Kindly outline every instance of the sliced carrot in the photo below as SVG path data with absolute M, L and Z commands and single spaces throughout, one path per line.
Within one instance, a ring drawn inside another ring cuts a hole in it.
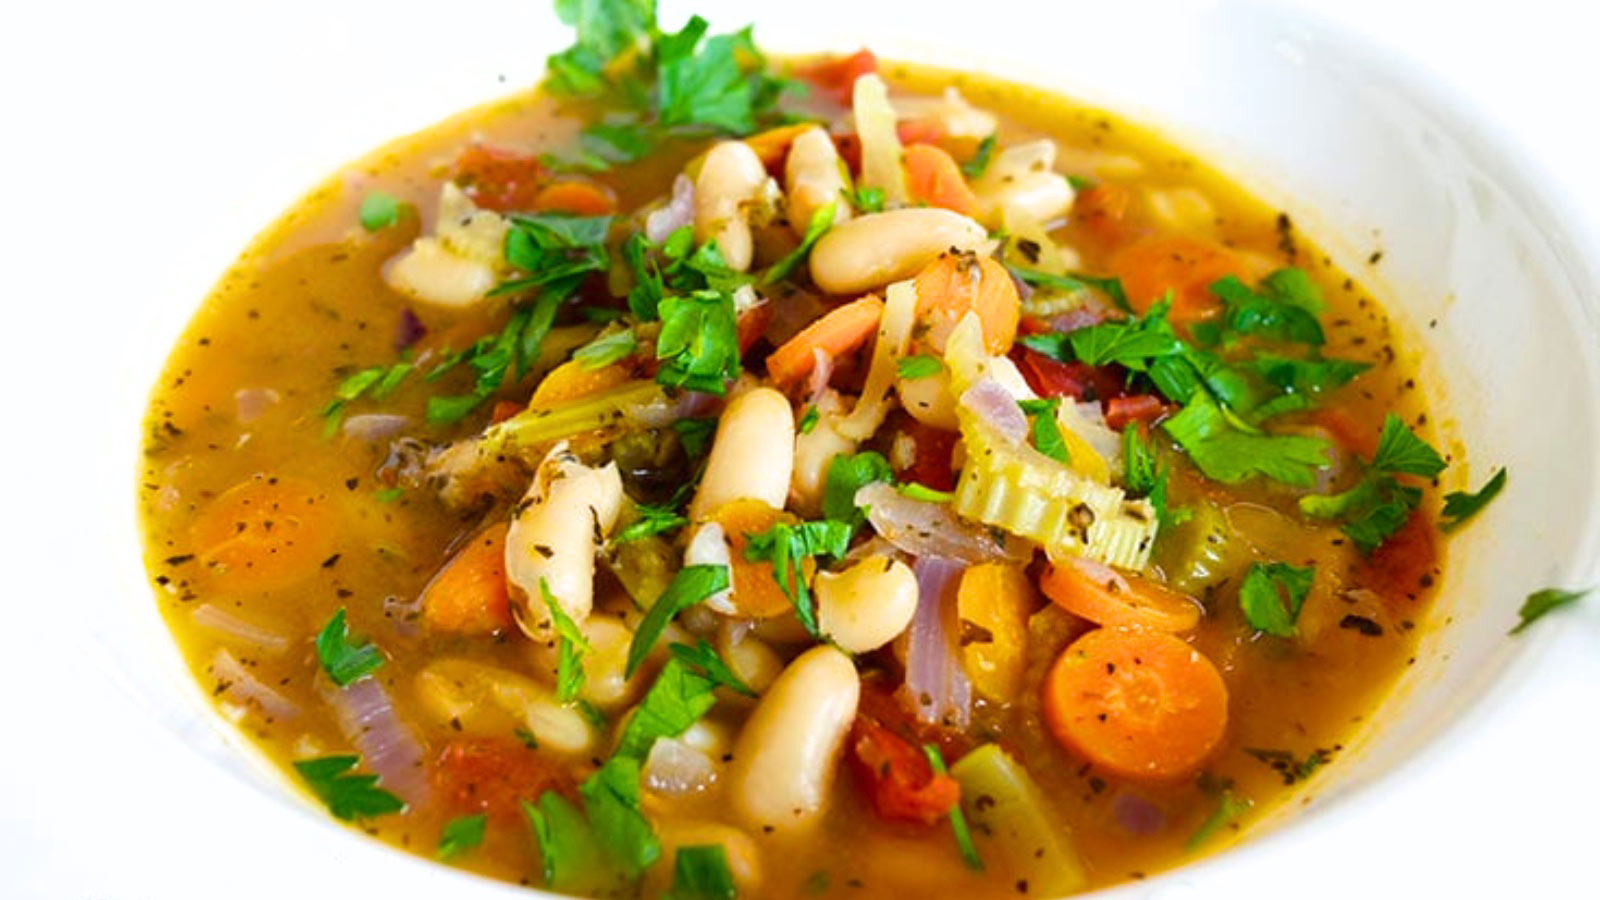
M 583 397 L 615 387 L 627 381 L 631 376 L 625 367 L 615 364 L 593 369 L 586 367 L 581 360 L 568 360 L 550 371 L 538 384 L 528 404 L 530 409 L 549 409 Z
M 616 211 L 616 198 L 609 188 L 595 182 L 584 180 L 568 179 L 547 184 L 540 188 L 532 199 L 531 208 L 535 211 L 563 212 L 584 216 L 599 216 L 609 214 Z
M 732 574 L 731 602 L 741 615 L 752 618 L 768 618 L 784 614 L 793 607 L 775 579 L 772 563 L 765 561 L 752 561 L 745 558 L 748 536 L 768 531 L 778 522 L 791 523 L 797 521 L 794 516 L 771 507 L 759 499 L 741 499 L 726 503 L 709 518 L 721 526 L 729 545 Z
M 1013 344 L 1020 319 L 1020 298 L 1010 273 L 997 260 L 972 253 L 944 253 L 915 277 L 918 321 L 934 322 L 934 333 L 946 332 L 970 310 L 976 312 L 981 322 L 986 352 L 997 355 L 1006 353 Z
M 1095 624 L 1114 627 L 1135 627 L 1164 632 L 1181 632 L 1194 628 L 1200 620 L 1201 607 L 1192 599 L 1141 576 L 1119 572 L 1107 566 L 1087 560 L 1074 558 L 1049 565 L 1040 578 L 1040 589 L 1058 606 Z
M 977 199 L 953 157 L 943 149 L 928 143 L 917 143 L 904 147 L 903 159 L 909 192 L 914 199 L 926 205 L 945 208 L 968 216 L 975 215 L 977 208 Z
M 432 579 L 422 592 L 422 610 L 424 621 L 432 630 L 456 634 L 484 635 L 497 633 L 512 624 L 504 565 L 506 537 L 509 523 L 502 522 L 486 528 L 471 537 Z
M 776 127 L 748 137 L 743 140 L 755 153 L 769 172 L 779 172 L 786 157 L 791 144 L 798 135 L 815 126 L 811 121 Z
M 1142 239 L 1119 250 L 1112 258 L 1111 267 L 1121 279 L 1130 304 L 1142 314 L 1170 291 L 1174 299 L 1168 318 L 1175 323 L 1186 324 L 1211 318 L 1222 310 L 1221 301 L 1208 290 L 1211 284 L 1227 275 L 1245 276 L 1244 265 L 1236 254 L 1216 242 L 1180 235 L 1161 235 Z
M 826 356 L 835 357 L 848 353 L 864 345 L 875 333 L 884 309 L 884 303 L 875 295 L 868 295 L 833 309 L 810 324 L 768 356 L 766 362 L 768 374 L 780 385 L 790 385 L 807 376 L 815 365 L 813 350 L 820 349 Z
M 1223 736 L 1228 719 L 1228 693 L 1216 666 L 1184 641 L 1171 635 L 1138 629 L 1100 628 L 1083 635 L 1061 653 L 1046 677 L 1043 692 L 1043 716 L 1050 733 L 1064 747 L 1109 772 L 1131 778 L 1174 781 L 1198 770 Z
M 270 590 L 287 586 L 312 575 L 334 550 L 339 518 L 326 492 L 314 484 L 300 479 L 258 474 L 228 489 L 204 509 L 191 528 L 191 541 L 217 588 L 232 590 Z

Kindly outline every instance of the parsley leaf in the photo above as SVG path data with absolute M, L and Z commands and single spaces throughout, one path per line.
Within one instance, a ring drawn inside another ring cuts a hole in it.
M 349 772 L 359 764 L 359 757 L 353 754 L 294 761 L 294 767 L 313 792 L 328 808 L 335 817 L 348 821 L 401 812 L 406 804 L 398 797 L 377 785 L 378 776 L 373 774 L 358 774 Z
M 1422 489 L 1399 482 L 1393 475 L 1402 473 L 1431 478 L 1444 468 L 1445 462 L 1433 448 L 1412 433 L 1397 416 L 1391 413 L 1386 417 L 1375 456 L 1360 482 L 1346 491 L 1331 495 L 1313 495 L 1300 498 L 1299 506 L 1302 513 L 1316 518 L 1345 520 L 1342 529 L 1363 553 L 1370 553 L 1401 528 L 1421 502 Z
M 1158 460 L 1153 445 L 1141 436 L 1137 424 L 1131 422 L 1124 428 L 1122 439 L 1124 470 L 1124 485 L 1131 496 L 1147 498 L 1156 512 L 1160 528 L 1167 528 L 1188 518 L 1191 510 L 1169 510 L 1168 495 L 1170 472 L 1167 466 Z
M 1041 287 L 1067 294 L 1073 294 L 1090 288 L 1100 291 L 1119 309 L 1132 315 L 1133 311 L 1120 279 L 1114 276 L 1105 277 L 1093 276 L 1080 272 L 1073 272 L 1067 275 L 1056 275 L 1016 265 L 1007 266 L 1017 278 L 1034 287 Z
M 997 137 L 996 133 L 991 133 L 981 140 L 972 159 L 960 165 L 961 172 L 970 179 L 980 178 L 988 169 L 997 143 Z
M 1185 845 L 1186 849 L 1192 851 L 1209 841 L 1217 832 L 1253 808 L 1253 802 L 1247 798 L 1237 796 L 1229 790 L 1223 790 L 1217 808 L 1188 839 Z
M 737 887 L 727 862 L 725 848 L 720 844 L 682 846 L 675 853 L 672 887 L 666 895 L 667 900 L 734 900 L 738 895 Z
M 863 213 L 883 212 L 885 197 L 884 189 L 873 187 L 859 187 L 848 191 L 848 198 L 852 206 Z
M 1451 492 L 1445 495 L 1440 527 L 1442 531 L 1450 532 L 1480 511 L 1501 492 L 1507 482 L 1507 470 L 1501 467 L 1478 492 Z
M 1031 420 L 1031 434 L 1035 447 L 1041 454 L 1063 464 L 1070 464 L 1070 453 L 1060 431 L 1056 416 L 1060 401 L 1058 397 L 1054 398 L 1027 400 L 1021 401 L 1020 405 L 1023 411 Z
M 1179 444 L 1207 477 L 1223 483 L 1235 484 L 1257 474 L 1294 486 L 1308 487 L 1314 484 L 1314 471 L 1330 465 L 1326 440 L 1298 435 L 1274 435 L 1242 431 L 1207 393 L 1196 391 L 1183 411 L 1163 422 L 1161 427 Z
M 1446 467 L 1446 463 L 1432 447 L 1409 430 L 1399 417 L 1390 412 L 1383 423 L 1377 449 L 1371 464 L 1373 468 L 1384 472 L 1409 474 L 1427 478 L 1435 476 Z
M 1253 291 L 1235 276 L 1228 275 L 1209 285 L 1209 291 L 1224 303 L 1224 311 L 1220 325 L 1222 340 L 1253 334 L 1272 339 L 1319 346 L 1326 341 L 1317 314 L 1321 307 L 1321 300 L 1309 278 L 1300 270 L 1282 269 L 1269 275 L 1261 284 L 1262 292 Z
M 693 15 L 680 32 L 664 36 L 657 42 L 659 122 L 664 126 L 703 126 L 736 134 L 747 134 L 755 129 L 756 100 L 760 86 L 746 78 L 739 62 L 739 54 L 760 59 L 748 28 L 734 34 L 718 35 L 701 42 L 708 29 L 706 20 Z
M 578 808 L 556 791 L 547 790 L 539 796 L 536 805 L 522 800 L 521 807 L 531 826 L 540 858 L 541 874 L 545 885 L 561 892 L 587 895 L 600 892 L 610 873 L 595 833 Z
M 639 517 L 621 529 L 611 539 L 612 544 L 625 543 L 676 530 L 688 524 L 688 519 L 679 512 L 677 504 L 661 505 L 638 503 L 635 507 Z
M 752 689 L 729 668 L 714 648 L 703 638 L 699 638 L 694 646 L 677 643 L 671 644 L 668 648 L 672 656 L 682 662 L 697 674 L 707 679 L 717 686 L 722 686 L 748 697 L 754 698 L 759 695 Z
M 622 732 L 616 753 L 640 760 L 645 759 L 657 737 L 678 737 L 715 704 L 713 692 L 715 685 L 711 680 L 693 672 L 680 660 L 674 658 L 668 660 Z
M 961 805 L 957 803 L 951 809 L 948 815 L 955 841 L 966 866 L 973 871 L 984 871 L 984 865 L 975 845 Z M 944 777 L 948 772 L 942 755 L 936 744 L 929 743 L 921 745 L 923 752 L 935 774 Z
M 625 677 L 632 677 L 656 643 L 665 627 L 681 612 L 730 587 L 731 577 L 728 566 L 720 565 L 691 565 L 680 569 L 671 582 L 640 622 L 632 637 L 625 669 Z
M 1280 562 L 1264 564 L 1258 562 L 1251 565 L 1240 586 L 1239 601 L 1248 623 L 1257 630 L 1280 638 L 1292 638 L 1297 635 L 1296 623 L 1305 599 L 1313 583 L 1315 573 L 1311 567 L 1299 568 Z
M 627 52 L 641 49 L 657 32 L 655 0 L 557 0 L 555 7 L 560 21 L 576 28 L 576 40 L 573 46 L 547 58 L 548 84 L 558 93 L 581 95 L 597 93 L 607 87 L 604 71 L 610 63 Z
M 678 436 L 686 455 L 691 459 L 697 459 L 705 455 L 711 444 L 718 421 L 714 416 L 706 418 L 687 418 L 675 420 L 671 426 Z
M 896 369 L 898 377 L 903 380 L 913 380 L 935 376 L 943 371 L 943 363 L 939 357 L 922 354 L 902 357 L 897 360 Z
M 853 528 L 858 528 L 865 520 L 865 516 L 853 501 L 858 490 L 870 483 L 893 480 L 893 469 L 882 455 L 872 451 L 864 451 L 851 455 L 838 454 L 830 461 L 825 477 L 823 499 L 821 509 L 825 519 L 847 522 Z
M 799 245 L 768 268 L 758 281 L 761 286 L 770 285 L 786 278 L 795 270 L 808 255 L 819 238 L 835 223 L 837 208 L 836 202 L 829 202 L 813 212 L 801 241 Z
M 404 205 L 394 196 L 382 191 L 371 191 L 364 197 L 359 209 L 358 218 L 364 229 L 369 232 L 375 232 L 398 223 Z
M 661 857 L 661 844 L 640 808 L 640 785 L 641 765 L 640 760 L 619 754 L 612 757 L 578 787 L 590 826 L 599 844 L 628 878 L 635 878 Z
M 575 700 L 585 681 L 585 672 L 582 665 L 582 657 L 592 649 L 584 635 L 550 591 L 546 579 L 540 578 L 540 590 L 543 601 L 550 613 L 552 627 L 559 640 L 559 653 L 557 675 L 557 700 L 565 705 Z
M 596 370 L 607 366 L 631 355 L 637 347 L 637 338 L 631 330 L 620 330 L 596 338 L 573 353 L 572 358 L 578 361 L 585 370 Z
M 812 636 L 822 638 L 802 567 L 804 558 L 824 556 L 841 557 L 847 550 L 855 528 L 850 522 L 831 519 L 796 524 L 778 523 L 766 532 L 750 535 L 744 551 L 747 561 L 771 561 L 775 579 L 794 607 L 799 621 Z
M 449 860 L 478 847 L 482 842 L 487 821 L 487 814 L 481 814 L 457 817 L 446 822 L 442 829 L 436 848 L 436 857 L 442 860 Z
M 1186 346 L 1176 335 L 1166 317 L 1169 304 L 1163 301 L 1154 306 L 1144 317 L 1124 322 L 1105 322 L 1074 331 L 1065 336 L 1077 360 L 1092 366 L 1119 364 L 1134 371 L 1145 371 L 1151 358 L 1175 356 L 1185 353 Z M 1172 397 L 1179 402 L 1185 402 L 1187 397 Z
M 607 271 L 611 263 L 605 244 L 613 219 L 609 216 L 585 217 L 556 213 L 543 213 L 534 215 L 512 214 L 504 246 L 504 259 L 525 275 L 495 287 L 492 294 L 499 295 L 536 287 L 555 288 L 565 296 L 577 288 L 578 279 L 590 273 Z
M 1591 592 L 1593 588 L 1571 591 L 1554 588 L 1545 588 L 1530 594 L 1519 610 L 1520 623 L 1508 633 L 1514 635 L 1519 634 L 1540 618 L 1552 611 L 1575 603 Z
M 373 672 L 383 664 L 384 658 L 378 647 L 370 643 L 353 643 L 349 638 L 346 622 L 346 609 L 340 608 L 318 634 L 315 643 L 319 661 L 323 669 L 336 684 L 343 687 Z
M 815 429 L 820 420 L 820 413 L 818 409 L 815 405 L 808 405 L 805 409 L 797 424 L 797 432 L 800 434 L 808 434 Z
M 720 395 L 724 394 L 726 383 L 737 378 L 740 370 L 736 318 L 732 300 L 728 294 L 716 291 L 696 291 L 687 295 L 663 297 L 658 307 L 663 327 L 657 339 L 656 355 L 662 364 L 655 379 L 661 384 Z
M 895 485 L 896 491 L 909 499 L 935 503 L 949 503 L 954 502 L 954 492 L 937 490 L 916 482 L 903 482 Z

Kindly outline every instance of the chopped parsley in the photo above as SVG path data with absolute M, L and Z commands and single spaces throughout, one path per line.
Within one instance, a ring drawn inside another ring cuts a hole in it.
M 1294 638 L 1297 634 L 1296 622 L 1314 579 L 1314 571 L 1311 567 L 1300 568 L 1279 562 L 1265 564 L 1257 562 L 1251 565 L 1240 585 L 1239 600 L 1241 608 L 1249 625 L 1258 631 L 1282 638 Z
M 1278 772 L 1285 785 L 1291 785 L 1309 778 L 1330 761 L 1332 751 L 1320 748 L 1312 750 L 1303 759 L 1286 750 L 1252 748 L 1245 747 L 1244 752 Z
M 892 467 L 882 455 L 873 451 L 863 451 L 850 455 L 839 454 L 830 461 L 825 477 L 821 510 L 826 519 L 847 522 L 853 529 L 865 522 L 865 513 L 856 506 L 854 499 L 859 489 L 870 483 L 892 481 L 894 477 Z
M 480 814 L 457 817 L 446 822 L 441 831 L 436 848 L 436 857 L 442 860 L 447 860 L 457 857 L 478 847 L 482 842 L 487 821 L 487 814 Z
M 956 803 L 949 812 L 949 819 L 954 837 L 963 860 L 967 867 L 974 871 L 984 871 L 984 865 L 979 855 L 960 804 Z M 947 769 L 943 757 L 936 745 L 930 743 L 922 745 L 923 752 L 935 774 L 940 776 L 947 775 Z
M 1138 423 L 1129 422 L 1125 427 L 1122 436 L 1124 484 L 1130 495 L 1148 499 L 1155 511 L 1161 528 L 1170 527 L 1188 519 L 1193 511 L 1186 509 L 1170 509 L 1168 499 L 1170 468 L 1157 458 L 1153 444 L 1140 435 Z
M 294 761 L 294 767 L 313 792 L 328 808 L 333 815 L 342 820 L 350 821 L 399 812 L 405 808 L 405 803 L 398 797 L 377 785 L 378 775 L 351 773 L 360 761 L 358 756 L 349 754 Z
M 637 759 L 620 754 L 612 757 L 577 788 L 589 823 L 599 845 L 627 878 L 636 878 L 662 856 L 660 842 L 640 808 L 640 788 L 641 762 Z
M 1480 511 L 1502 491 L 1507 481 L 1507 470 L 1501 467 L 1478 492 L 1451 492 L 1445 495 L 1440 524 L 1441 531 L 1451 532 Z
M 323 669 L 338 686 L 343 687 L 373 672 L 383 664 L 384 658 L 378 647 L 370 643 L 358 643 L 350 640 L 346 620 L 346 610 L 341 607 L 319 632 L 315 644 L 319 661 Z
M 1575 603 L 1591 592 L 1593 588 L 1571 591 L 1554 588 L 1545 588 L 1530 594 L 1519 610 L 1520 623 L 1508 633 L 1515 635 L 1522 632 L 1534 622 L 1552 611 Z
M 613 544 L 625 543 L 677 530 L 688 524 L 689 520 L 679 512 L 679 504 L 656 505 L 639 502 L 635 507 L 639 517 L 621 529 L 611 539 Z
M 625 669 L 625 676 L 631 678 L 653 648 L 666 626 L 682 611 L 730 588 L 731 576 L 727 565 L 691 565 L 680 569 L 668 586 L 640 622 L 632 637 Z
M 916 482 L 902 482 L 895 485 L 897 492 L 910 499 L 926 502 L 939 503 L 949 503 L 954 502 L 954 492 L 937 490 Z
M 863 213 L 873 213 L 883 211 L 885 200 L 884 190 L 880 188 L 863 186 L 848 191 L 848 198 L 852 206 Z
M 404 206 L 396 197 L 380 190 L 375 190 L 367 194 L 363 199 L 359 209 L 358 217 L 361 225 L 367 232 L 376 232 L 398 223 Z
M 1254 803 L 1247 798 L 1236 795 L 1230 790 L 1224 789 L 1221 793 L 1216 810 L 1206 818 L 1186 842 L 1185 848 L 1191 852 L 1206 843 L 1224 827 L 1232 823 L 1251 809 Z
M 838 558 L 847 551 L 854 529 L 850 522 L 832 519 L 793 524 L 777 523 L 768 531 L 750 536 L 744 551 L 747 561 L 770 561 L 778 585 L 790 601 L 800 622 L 812 636 L 822 638 L 802 567 L 804 559 L 826 556 Z
M 1197 391 L 1182 411 L 1160 425 L 1185 451 L 1207 477 L 1222 483 L 1235 484 L 1257 474 L 1294 486 L 1309 487 L 1314 483 L 1315 470 L 1329 466 L 1328 443 L 1322 439 L 1297 435 L 1275 435 L 1242 429 L 1207 392 Z
M 828 229 L 836 222 L 837 203 L 831 202 L 813 212 L 801 241 L 797 247 L 770 266 L 760 278 L 758 283 L 764 286 L 773 284 L 786 278 L 795 270 L 808 255 L 815 244 Z
M 671 426 L 677 435 L 686 455 L 691 459 L 697 459 L 705 455 L 711 445 L 718 421 L 714 416 L 705 418 L 687 418 L 675 420 Z
M 671 644 L 668 649 L 673 657 L 687 666 L 695 673 L 716 684 L 753 699 L 759 695 L 731 670 L 713 647 L 703 638 L 699 638 L 693 646 L 679 643 Z
M 1323 306 L 1320 293 L 1304 270 L 1290 267 L 1274 271 L 1261 281 L 1258 290 L 1252 290 L 1236 277 L 1229 274 L 1210 285 L 1210 292 L 1222 301 L 1224 308 L 1220 321 L 1195 332 L 1197 340 L 1203 343 L 1229 342 L 1250 335 L 1319 347 L 1326 340 L 1318 318 Z
M 624 729 L 618 743 L 616 753 L 642 760 L 648 755 L 650 748 L 659 737 L 677 737 L 704 715 L 715 703 L 713 692 L 716 685 L 712 680 L 694 672 L 678 658 L 672 658 L 667 661 Z
M 521 807 L 530 824 L 539 853 L 542 879 L 546 886 L 561 892 L 587 894 L 599 892 L 612 876 L 603 851 L 593 830 L 580 810 L 558 792 L 547 789 L 534 804 L 522 800 Z
M 558 638 L 557 699 L 564 704 L 574 702 L 586 679 L 581 658 L 591 651 L 591 647 L 582 632 L 549 590 L 547 580 L 540 578 L 540 591 L 551 618 L 551 626 Z
M 970 179 L 976 179 L 982 177 L 990 165 L 997 142 L 997 134 L 991 133 L 982 139 L 978 145 L 974 157 L 961 165 L 960 168 L 963 174 Z
M 896 369 L 898 377 L 903 380 L 913 380 L 935 376 L 944 370 L 943 362 L 936 356 L 922 354 L 902 357 L 897 360 Z
M 814 430 L 820 420 L 820 413 L 818 409 L 815 405 L 807 405 L 797 424 L 797 432 L 802 435 L 807 434 Z
M 1070 453 L 1060 431 L 1057 419 L 1057 412 L 1061 398 L 1056 398 L 1025 400 L 1020 403 L 1023 412 L 1028 415 L 1031 421 L 1031 435 L 1036 449 L 1042 454 L 1062 464 L 1070 464 Z
M 725 393 L 726 384 L 739 377 L 740 365 L 736 318 L 732 298 L 728 293 L 711 290 L 701 290 L 688 294 L 662 297 L 658 306 L 662 327 L 657 339 L 656 356 L 662 362 L 655 379 L 661 384 L 720 395 Z
M 737 887 L 727 862 L 725 848 L 720 844 L 682 846 L 675 853 L 672 887 L 666 895 L 667 900 L 734 900 L 738 895 Z
M 1394 475 L 1405 474 L 1428 478 L 1436 476 L 1447 464 L 1434 449 L 1410 431 L 1399 417 L 1391 413 L 1386 418 L 1375 455 L 1358 484 L 1339 494 L 1304 496 L 1298 501 L 1302 514 L 1316 518 L 1342 520 L 1341 529 L 1363 553 L 1370 553 L 1401 528 L 1422 500 L 1421 488 L 1401 483 Z

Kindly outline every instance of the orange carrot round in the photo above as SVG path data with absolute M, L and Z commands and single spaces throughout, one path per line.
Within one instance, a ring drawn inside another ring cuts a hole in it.
M 1161 235 L 1142 239 L 1121 249 L 1112 258 L 1111 267 L 1121 279 L 1130 304 L 1142 314 L 1171 290 L 1173 297 L 1169 318 L 1176 323 L 1190 323 L 1211 318 L 1221 311 L 1221 302 L 1208 290 L 1211 284 L 1227 275 L 1244 276 L 1244 266 L 1236 254 L 1216 242 L 1180 235 Z
M 875 295 L 867 295 L 832 310 L 807 326 L 768 356 L 766 362 L 768 374 L 780 385 L 790 385 L 807 376 L 815 365 L 813 350 L 820 349 L 828 356 L 833 357 L 848 353 L 865 344 L 874 335 L 884 310 L 884 303 Z
M 970 310 L 976 312 L 981 321 L 986 351 L 997 356 L 1008 351 L 1014 341 L 1020 319 L 1020 298 L 1009 272 L 995 259 L 970 253 L 944 253 L 915 277 L 918 321 L 938 320 L 933 331 L 945 333 Z
M 608 215 L 616 210 L 616 199 L 609 189 L 594 182 L 579 180 L 564 180 L 550 183 L 540 188 L 531 204 L 534 211 L 564 212 L 584 216 Z
M 1102 626 L 1143 628 L 1161 632 L 1179 632 L 1193 629 L 1200 621 L 1201 607 L 1190 598 L 1138 575 L 1121 573 L 1107 566 L 1085 560 L 1073 559 L 1049 564 L 1040 578 L 1040 589 L 1056 604 L 1069 612 Z
M 1101 628 L 1087 633 L 1065 649 L 1049 671 L 1043 689 L 1043 715 L 1048 730 L 1061 745 L 1107 771 L 1124 777 L 1164 781 L 1178 779 L 1196 772 L 1221 739 L 1228 723 L 1227 688 L 1214 665 L 1190 645 L 1171 635 L 1146 630 Z
M 218 588 L 265 591 L 288 586 L 309 576 L 332 554 L 338 529 L 337 516 L 326 493 L 313 483 L 295 478 L 258 474 L 236 485 L 217 497 L 198 517 L 191 529 L 191 541 Z
M 945 208 L 968 216 L 975 215 L 977 208 L 977 198 L 965 180 L 959 166 L 949 153 L 935 145 L 926 143 L 917 143 L 904 147 L 903 162 L 906 172 L 908 190 L 914 199 L 926 205 Z
M 512 623 L 504 565 L 506 537 L 509 523 L 502 522 L 487 527 L 471 537 L 450 559 L 422 591 L 422 612 L 425 623 L 435 631 L 474 635 L 492 634 L 507 628 Z

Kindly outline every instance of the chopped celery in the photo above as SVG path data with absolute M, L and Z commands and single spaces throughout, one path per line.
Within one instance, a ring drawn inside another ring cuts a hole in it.
M 621 423 L 626 419 L 628 412 L 647 406 L 661 396 L 661 388 L 653 382 L 630 381 L 608 390 L 585 396 L 553 408 L 525 410 L 487 429 L 480 440 L 480 452 L 491 454 L 507 453 L 529 448 Z
M 1088 884 L 1085 870 L 1068 836 L 1051 817 L 1042 791 L 1025 770 L 996 744 L 986 744 L 969 753 L 950 767 L 950 773 L 961 786 L 962 806 L 976 833 L 987 837 L 1020 879 L 1026 879 L 1030 894 L 1060 896 L 1080 891 Z
M 1175 589 L 1192 596 L 1203 596 L 1205 591 L 1238 576 L 1252 561 L 1251 547 L 1230 527 L 1225 514 L 1213 503 L 1202 499 L 1188 506 L 1193 514 L 1188 520 L 1164 532 L 1155 553 L 1155 561 L 1166 575 L 1168 584 Z

